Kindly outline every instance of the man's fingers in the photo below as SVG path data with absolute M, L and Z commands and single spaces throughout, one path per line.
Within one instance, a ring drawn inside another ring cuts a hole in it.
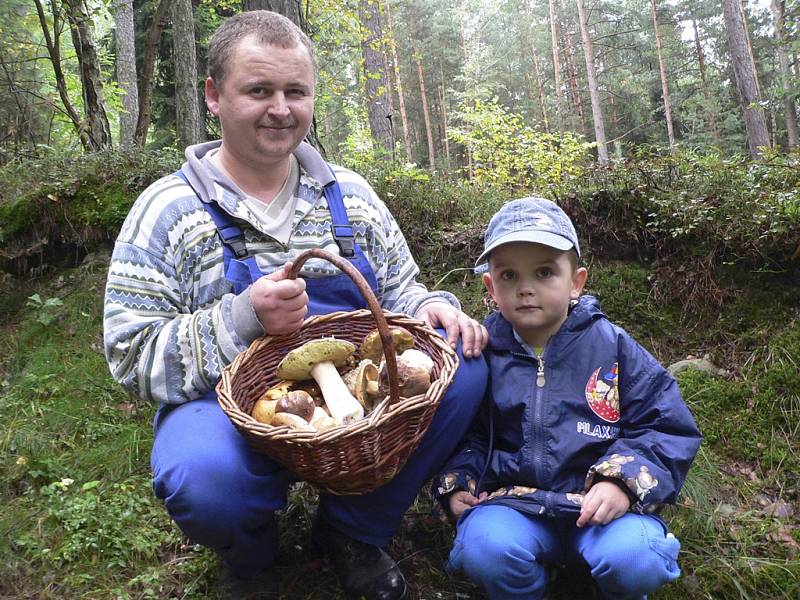
M 265 278 L 276 282 L 281 281 L 287 279 L 287 278 L 292 266 L 292 262 L 287 262 L 280 268 L 267 275 L 264 276 Z

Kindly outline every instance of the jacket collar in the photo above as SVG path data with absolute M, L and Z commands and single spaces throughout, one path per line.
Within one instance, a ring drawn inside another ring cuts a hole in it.
M 553 337 L 548 347 L 551 360 L 553 352 L 553 347 L 561 344 L 556 341 L 566 343 L 568 339 L 577 335 L 588 327 L 595 321 L 607 317 L 601 312 L 598 300 L 589 294 L 579 297 L 577 303 L 573 305 L 565 322 Z M 489 334 L 489 349 L 500 352 L 510 352 L 527 355 L 520 343 L 515 339 L 512 326 L 499 311 L 495 311 L 485 319 L 484 324 Z

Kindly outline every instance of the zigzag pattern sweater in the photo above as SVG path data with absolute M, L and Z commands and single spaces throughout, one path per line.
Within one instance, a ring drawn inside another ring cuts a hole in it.
M 106 358 L 114 378 L 136 397 L 163 403 L 181 403 L 201 397 L 216 385 L 223 367 L 265 331 L 255 317 L 247 291 L 236 296 L 224 276 L 222 244 L 211 217 L 202 204 L 212 198 L 236 219 L 244 233 L 248 250 L 265 274 L 275 270 L 307 248 L 317 247 L 339 254 L 330 229 L 331 217 L 321 188 L 332 178 L 326 163 L 313 148 L 304 143 L 294 152 L 300 167 L 300 178 L 294 193 L 297 198 L 291 237 L 286 247 L 257 228 L 257 221 L 243 202 L 244 192 L 202 157 L 222 143 L 218 141 L 189 147 L 183 169 L 192 187 L 173 174 L 155 182 L 139 196 L 125 220 L 115 244 L 106 285 L 104 307 L 104 342 Z M 395 219 L 365 180 L 350 170 L 333 166 L 355 237 L 370 263 L 378 281 L 378 299 L 386 310 L 414 315 L 421 306 L 431 301 L 444 301 L 460 308 L 457 298 L 447 292 L 430 292 L 415 279 L 420 273 Z M 325 261 L 313 259 L 306 262 L 300 274 L 305 279 L 340 274 L 337 268 Z

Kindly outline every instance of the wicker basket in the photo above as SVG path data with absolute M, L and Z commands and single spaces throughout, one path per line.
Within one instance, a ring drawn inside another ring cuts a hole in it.
M 370 310 L 342 311 L 308 318 L 298 332 L 288 335 L 260 338 L 223 370 L 217 389 L 219 404 L 254 450 L 270 456 L 285 466 L 297 478 L 312 483 L 322 491 L 341 495 L 362 494 L 373 490 L 391 480 L 400 470 L 423 436 L 457 368 L 458 358 L 447 342 L 427 324 L 400 314 L 384 312 L 361 274 L 346 259 L 319 249 L 312 249 L 300 254 L 294 263 L 290 277 L 294 278 L 307 258 L 316 257 L 330 261 L 353 279 L 369 305 Z M 377 326 L 383 342 L 391 392 L 364 419 L 323 432 L 305 432 L 262 424 L 249 415 L 256 401 L 266 389 L 278 383 L 276 367 L 287 352 L 313 339 L 332 337 L 348 340 L 357 346 Z M 433 360 L 432 384 L 425 394 L 407 398 L 399 398 L 395 356 L 388 325 L 404 327 L 414 336 L 416 348 L 428 354 Z

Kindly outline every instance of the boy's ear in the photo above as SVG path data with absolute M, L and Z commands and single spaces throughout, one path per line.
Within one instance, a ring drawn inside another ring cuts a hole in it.
M 570 298 L 575 301 L 581 294 L 588 278 L 588 270 L 584 267 L 579 267 L 574 271 L 572 278 L 572 288 L 570 294 Z
M 482 274 L 482 282 L 489 293 L 494 299 L 494 291 L 493 282 L 490 274 L 488 272 Z

